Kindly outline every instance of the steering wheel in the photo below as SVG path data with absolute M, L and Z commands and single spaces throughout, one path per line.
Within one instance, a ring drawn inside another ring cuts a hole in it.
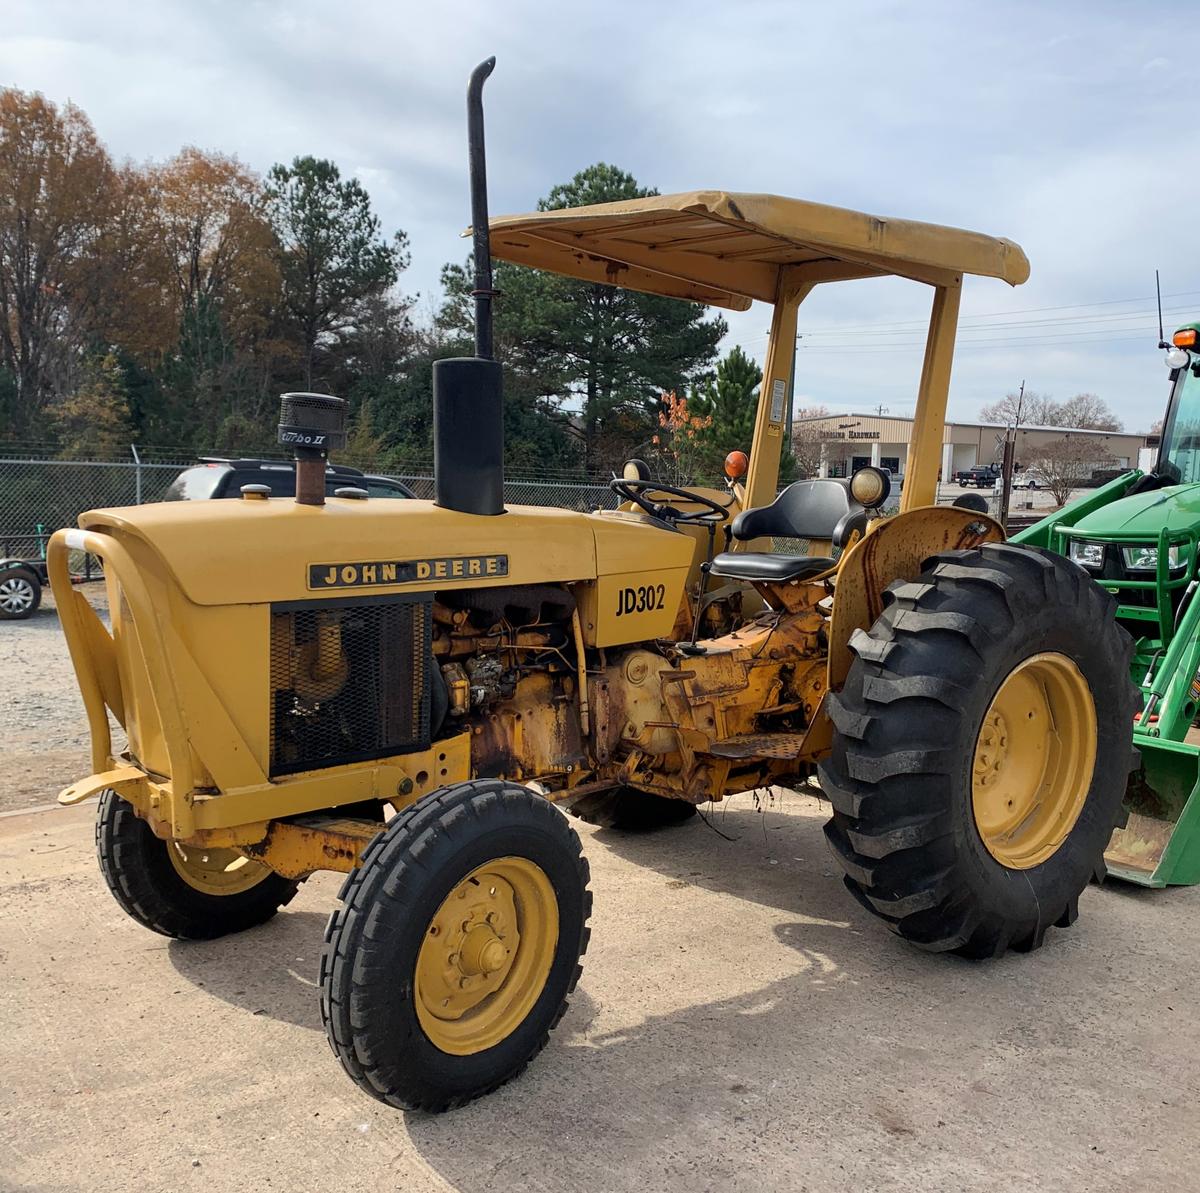
M 651 516 L 676 522 L 711 526 L 715 526 L 729 519 L 729 509 L 713 499 L 699 493 L 647 479 L 630 479 L 614 478 L 610 483 L 610 488 L 621 497 L 636 505 Z M 684 511 L 669 503 L 653 501 L 647 497 L 647 493 L 664 494 L 707 507 L 699 511 Z

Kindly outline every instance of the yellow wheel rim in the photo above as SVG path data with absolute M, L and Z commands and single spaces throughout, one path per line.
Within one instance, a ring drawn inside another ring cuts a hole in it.
M 559 931 L 558 905 L 550 880 L 537 864 L 520 856 L 494 859 L 474 870 L 449 893 L 428 925 L 416 962 L 414 992 L 418 1021 L 429 1040 L 442 1052 L 466 1056 L 491 1048 L 512 1034 L 530 1013 L 546 985 L 556 950 Z
M 272 873 L 269 867 L 245 857 L 231 848 L 204 848 L 170 840 L 166 845 L 168 855 L 175 870 L 188 885 L 205 894 L 227 896 L 243 892 L 257 885 Z
M 1035 654 L 1018 665 L 1004 680 L 987 710 L 977 740 L 973 762 L 972 804 L 976 825 L 989 854 L 1008 869 L 1025 870 L 1040 864 L 1055 853 L 1076 823 L 1091 785 L 1097 745 L 1096 708 L 1087 683 L 1075 663 L 1061 652 Z

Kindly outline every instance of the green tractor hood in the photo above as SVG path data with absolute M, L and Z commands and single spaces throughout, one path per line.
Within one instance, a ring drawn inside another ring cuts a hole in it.
M 1164 527 L 1169 534 L 1185 532 L 1200 525 L 1200 484 L 1185 484 L 1124 497 L 1085 515 L 1073 523 L 1072 537 L 1102 540 L 1113 538 L 1127 540 L 1135 538 L 1155 543 Z

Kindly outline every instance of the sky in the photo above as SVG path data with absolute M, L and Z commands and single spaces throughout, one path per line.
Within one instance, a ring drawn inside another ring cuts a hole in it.
M 1167 328 L 1200 317 L 1200 240 L 1194 224 L 1199 169 L 1193 128 L 1200 85 L 1194 2 L 1128 3 L 821 0 L 666 3 L 482 3 L 351 0 L 331 2 L 6 0 L 0 32 L 0 82 L 81 105 L 116 158 L 163 160 L 187 145 L 231 153 L 258 172 L 303 153 L 331 159 L 366 186 L 386 229 L 408 232 L 413 261 L 401 284 L 427 308 L 437 298 L 440 266 L 467 255 L 459 234 L 469 221 L 465 139 L 464 82 L 475 63 L 494 53 L 499 63 L 485 91 L 492 214 L 528 211 L 555 185 L 597 160 L 617 165 L 664 193 L 706 188 L 773 192 L 872 212 L 963 227 L 1017 240 L 1031 259 L 1031 279 L 1014 290 L 996 279 L 966 279 L 949 414 L 964 420 L 1020 384 L 1063 400 L 1082 391 L 1100 395 L 1130 430 L 1147 429 L 1166 405 L 1167 379 L 1157 341 L 1153 270 L 1161 270 Z M 912 414 L 931 291 L 895 278 L 818 287 L 800 310 L 796 405 Z M 760 304 L 731 316 L 726 348 L 738 343 L 761 361 L 771 312 Z

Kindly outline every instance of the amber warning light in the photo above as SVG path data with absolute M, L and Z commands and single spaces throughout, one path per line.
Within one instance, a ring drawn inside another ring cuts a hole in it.
M 729 479 L 734 481 L 739 480 L 745 476 L 748 470 L 748 457 L 745 452 L 738 450 L 729 452 L 724 461 L 724 468 L 725 474 Z
M 1175 332 L 1173 336 L 1173 343 L 1176 347 L 1187 348 L 1195 348 L 1197 343 L 1197 329 L 1193 328 L 1187 328 Z

